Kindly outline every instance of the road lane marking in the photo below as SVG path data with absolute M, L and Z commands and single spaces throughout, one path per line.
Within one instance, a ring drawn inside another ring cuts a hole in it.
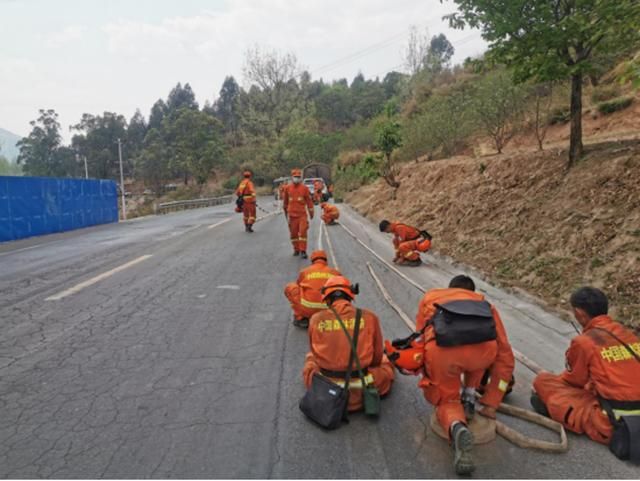
M 328 229 L 324 229 L 326 237 L 329 250 L 330 258 L 331 256 L 333 266 L 334 268 L 339 270 L 339 267 L 335 256 L 333 247 L 332 242 L 329 235 L 329 231 Z
M 78 284 L 70 288 L 52 296 L 46 298 L 45 301 L 54 301 L 62 299 L 78 292 L 81 290 L 124 270 L 145 260 L 153 256 L 151 255 L 144 255 L 124 264 Z
M 240 288 L 240 286 L 236 285 L 222 285 L 215 287 L 218 289 L 224 289 L 235 290 L 239 290 Z
M 324 224 L 321 220 L 319 228 L 319 232 L 317 244 L 317 249 L 319 250 L 323 250 L 323 226 Z
M 216 223 L 212 224 L 207 227 L 207 229 L 212 229 L 216 227 L 226 223 L 232 220 L 234 218 L 232 217 L 228 217 L 228 218 Z

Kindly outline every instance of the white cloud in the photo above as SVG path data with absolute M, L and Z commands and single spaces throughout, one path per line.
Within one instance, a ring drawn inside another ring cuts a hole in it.
M 63 30 L 51 34 L 45 38 L 45 45 L 49 48 L 59 48 L 80 40 L 88 29 L 86 27 L 77 25 L 66 26 Z

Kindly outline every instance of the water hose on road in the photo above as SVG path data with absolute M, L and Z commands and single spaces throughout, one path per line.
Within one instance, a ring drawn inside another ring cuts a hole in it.
M 560 442 L 556 443 L 533 438 L 526 436 L 496 419 L 496 432 L 503 437 L 512 443 L 522 448 L 535 449 L 547 452 L 562 453 L 568 451 L 568 439 L 563 425 L 551 419 L 534 412 L 521 408 L 503 403 L 498 406 L 498 412 L 531 422 L 549 429 L 560 434 Z M 396 311 L 400 317 L 405 323 L 410 330 L 415 331 L 416 326 L 407 315 L 391 297 L 372 267 L 371 263 L 367 262 L 368 269 L 383 297 L 394 311 Z M 534 362 L 530 369 L 539 368 L 539 366 Z M 526 361 L 531 361 L 519 353 Z M 404 274 L 400 273 L 404 279 Z M 381 259 L 385 264 L 387 262 Z

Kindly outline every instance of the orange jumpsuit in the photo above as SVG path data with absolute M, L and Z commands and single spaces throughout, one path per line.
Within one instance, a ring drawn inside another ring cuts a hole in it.
M 479 402 L 490 407 L 497 408 L 502 400 L 512 377 L 515 361 L 502 321 L 495 307 L 491 307 L 496 326 L 497 336 L 496 340 L 473 344 L 450 347 L 441 347 L 436 344 L 434 328 L 430 325 L 424 332 L 425 345 L 424 359 L 425 375 L 418 384 L 423 390 L 425 398 L 436 407 L 436 416 L 447 434 L 453 422 L 458 421 L 466 423 L 464 409 L 460 400 L 461 374 L 464 374 L 464 387 L 478 388 L 486 369 L 490 370 L 490 380 Z M 436 312 L 435 304 L 442 304 L 456 300 L 485 300 L 483 295 L 469 290 L 458 288 L 430 289 L 421 300 L 416 318 L 416 328 L 419 332 Z
M 309 388 L 314 374 L 324 369 L 343 372 L 347 370 L 351 352 L 351 346 L 346 336 L 334 314 L 329 308 L 313 315 L 310 321 L 309 330 L 310 351 L 306 356 L 303 371 L 303 380 L 305 387 Z M 395 375 L 393 367 L 383 352 L 383 339 L 379 320 L 375 314 L 363 308 L 357 347 L 358 358 L 362 368 L 367 370 L 369 379 L 373 378 L 373 382 L 381 395 L 387 394 L 390 390 Z M 333 305 L 348 329 L 352 336 L 355 325 L 356 308 L 349 302 L 345 300 L 336 300 Z M 350 384 L 349 411 L 356 411 L 362 408 L 362 384 L 358 377 L 353 375 Z M 335 382 L 344 384 L 344 378 L 326 376 Z M 358 370 L 353 362 L 353 371 Z
M 321 217 L 325 224 L 329 225 L 334 223 L 339 217 L 339 211 L 337 207 L 333 204 L 325 203 L 323 207 L 322 206 L 323 213 Z
M 417 239 L 419 240 L 414 240 L 402 242 L 398 245 L 397 249 L 397 253 L 401 259 L 412 261 L 420 260 L 419 252 L 425 252 L 429 250 L 431 246 L 431 240 L 427 239 Z
M 296 321 L 305 318 L 309 319 L 314 314 L 322 310 L 327 309 L 327 305 L 322 302 L 322 298 L 321 289 L 330 277 L 342 275 L 339 271 L 328 266 L 325 260 L 321 259 L 317 259 L 312 265 L 300 271 L 297 281 L 286 284 L 284 293 L 291 305 Z
M 242 206 L 245 225 L 253 225 L 256 219 L 256 193 L 254 185 L 250 179 L 246 178 L 241 181 L 236 190 L 236 195 L 242 197 L 244 201 Z
M 558 376 L 544 371 L 536 377 L 533 384 L 534 389 L 547 408 L 551 418 L 563 424 L 568 429 L 577 433 L 586 433 L 592 440 L 605 444 L 609 443 L 612 433 L 611 423 L 599 403 L 598 396 L 608 400 L 623 401 L 640 401 L 640 365 L 627 349 L 611 336 L 598 328 L 606 329 L 630 346 L 640 356 L 640 339 L 630 331 L 606 315 L 594 317 L 583 329 L 582 333 L 573 339 L 566 353 L 566 361 L 567 369 Z
M 309 189 L 301 183 L 299 184 L 289 184 L 284 191 L 283 202 L 283 208 L 288 217 L 291 240 L 294 250 L 299 252 L 306 251 L 307 245 L 307 232 L 309 226 L 307 216 L 307 209 L 312 220 L 314 213 L 314 205 L 311 199 Z
M 324 186 L 323 182 L 319 181 L 314 181 L 314 200 L 317 204 L 318 203 L 322 202 L 322 191 Z
M 420 238 L 421 235 L 419 230 L 411 226 L 397 222 L 390 223 L 390 230 L 394 235 L 393 242 L 396 252 L 396 258 L 414 261 L 419 259 L 419 253 L 416 252 L 417 248 L 416 243 L 410 241 L 415 241 Z M 430 247 L 430 241 L 424 252 Z

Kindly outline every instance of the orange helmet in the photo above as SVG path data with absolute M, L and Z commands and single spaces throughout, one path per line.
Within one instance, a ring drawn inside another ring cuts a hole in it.
M 321 259 L 325 261 L 326 263 L 327 259 L 327 255 L 325 251 L 323 250 L 316 250 L 311 253 L 311 254 L 310 258 L 312 263 L 316 261 Z
M 411 341 L 410 344 L 405 347 L 397 347 L 390 340 L 385 340 L 384 345 L 384 350 L 390 362 L 403 374 L 417 374 L 417 371 L 421 369 L 423 365 L 424 347 L 423 343 L 415 340 Z
M 321 290 L 322 296 L 322 300 L 325 301 L 328 296 L 332 293 L 337 291 L 341 291 L 346 294 L 353 300 L 358 293 L 359 295 L 359 288 L 358 284 L 352 285 L 350 281 L 346 277 L 342 276 L 335 276 L 328 279 L 324 285 Z
M 248 178 L 252 176 L 252 174 L 249 170 L 245 170 L 243 173 L 243 176 L 246 178 Z
M 323 203 L 320 203 L 321 208 L 322 208 L 324 209 L 327 204 L 326 202 L 321 202 Z
M 302 173 L 301 169 L 292 169 L 291 174 L 292 177 L 302 177 Z

